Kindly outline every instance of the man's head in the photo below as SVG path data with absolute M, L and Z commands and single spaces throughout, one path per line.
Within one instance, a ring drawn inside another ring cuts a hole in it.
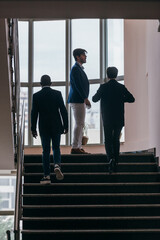
M 87 58 L 86 53 L 88 52 L 84 49 L 79 48 L 75 49 L 74 48 L 73 55 L 75 59 L 75 61 L 79 62 L 81 64 L 86 63 L 86 56 Z
M 42 87 L 46 86 L 50 86 L 51 84 L 51 80 L 50 76 L 46 75 L 43 75 L 41 78 L 41 79 L 40 83 Z
M 118 69 L 115 67 L 108 67 L 106 73 L 107 71 L 107 75 L 109 79 L 115 79 L 117 77 L 118 73 Z

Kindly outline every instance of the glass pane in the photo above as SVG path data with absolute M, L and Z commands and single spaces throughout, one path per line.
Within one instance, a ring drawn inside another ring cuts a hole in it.
M 91 101 L 92 97 L 96 92 L 99 87 L 99 84 L 91 84 L 90 87 L 90 92 L 89 99 L 91 103 L 92 107 L 90 109 L 86 109 L 85 126 L 84 131 L 84 135 L 86 135 L 89 137 L 88 144 L 95 144 L 100 143 L 100 102 L 94 103 Z M 73 140 L 73 133 L 75 124 L 75 120 L 74 119 L 72 109 L 71 112 L 71 126 L 72 133 L 71 131 L 72 138 Z
M 119 71 L 118 73 L 119 77 L 120 75 L 124 75 L 124 20 L 120 19 L 110 19 L 106 22 L 108 22 L 108 66 L 113 66 L 117 67 Z
M 28 22 L 24 22 L 20 21 L 18 22 L 19 38 L 19 50 L 20 72 L 20 81 L 23 82 L 28 82 Z
M 65 86 L 53 86 L 52 88 L 61 92 L 64 102 L 65 103 L 66 96 L 65 92 L 66 94 L 65 90 Z M 66 143 L 66 136 L 67 135 L 63 134 L 61 136 L 61 145 L 65 145 Z
M 89 79 L 95 79 L 100 78 L 100 43 L 99 39 L 100 39 L 99 23 L 99 19 L 80 19 L 76 20 L 72 20 L 72 53 L 75 48 L 83 48 L 88 52 L 87 56 L 87 60 L 86 64 L 82 65 L 85 67 L 85 71 Z M 72 63 L 73 65 L 75 61 L 73 57 L 72 56 Z
M 65 21 L 40 21 L 38 22 L 34 22 L 34 82 L 39 82 L 42 75 L 46 74 L 51 76 L 52 81 L 65 81 Z
M 92 105 L 92 107 L 86 111 L 86 123 L 88 126 L 88 135 L 89 139 L 88 143 L 92 144 L 99 143 L 100 143 L 100 102 L 94 103 L 92 102 L 92 98 L 93 96 L 96 92 L 99 87 L 99 84 L 93 84 L 91 85 L 90 86 L 90 90 L 89 99 Z
M 7 240 L 7 238 L 6 231 L 9 230 L 13 230 L 14 228 L 14 216 L 0 216 L 0 224 L 1 222 L 0 227 L 0 240 Z M 14 237 L 13 233 L 12 232 L 11 239 L 15 238 Z
M 125 142 L 125 127 L 123 127 L 121 133 L 120 138 L 120 142 Z M 118 82 L 124 85 L 124 80 L 120 81 Z
M 0 176 L 0 210 L 14 210 L 15 206 L 15 195 L 16 181 L 16 177 L 14 176 Z M 15 179 L 14 180 L 14 181 L 11 180 Z
M 20 115 L 21 113 L 21 109 L 23 101 L 25 102 L 25 145 L 28 145 L 28 88 L 26 87 L 21 87 L 20 90 Z
M 65 93 L 65 86 L 52 86 L 51 88 L 55 89 L 56 90 L 61 91 L 64 102 L 65 102 L 65 96 L 66 98 Z M 33 145 L 41 145 L 41 143 L 38 127 L 38 122 L 37 125 L 38 136 L 35 140 L 35 138 L 33 138 Z M 61 145 L 64 145 L 66 143 L 66 139 L 65 136 L 67 135 L 62 134 L 61 137 Z M 34 87 L 33 89 L 33 93 L 35 93 L 42 89 L 41 87 Z

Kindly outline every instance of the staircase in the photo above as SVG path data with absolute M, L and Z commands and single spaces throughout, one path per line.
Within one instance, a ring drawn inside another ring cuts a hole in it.
M 160 238 L 160 174 L 158 171 L 154 156 L 151 154 L 127 154 L 121 155 L 117 173 L 109 174 L 106 156 L 102 154 L 92 155 L 62 155 L 62 170 L 64 174 L 64 181 L 58 182 L 55 178 L 55 174 L 51 174 L 52 184 L 43 186 L 39 182 L 43 175 L 42 170 L 41 156 L 27 155 L 25 157 L 24 169 L 23 202 L 23 215 L 22 220 L 23 224 L 22 235 L 23 240 L 91 240 L 103 240 L 107 239 L 116 240 L 155 240 Z M 51 169 L 53 173 L 53 164 L 51 164 Z

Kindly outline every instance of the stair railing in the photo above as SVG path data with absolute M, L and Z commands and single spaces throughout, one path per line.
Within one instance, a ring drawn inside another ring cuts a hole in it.
M 15 19 L 9 18 L 8 20 L 7 18 L 8 28 L 8 46 L 9 64 L 10 76 L 11 86 L 11 90 L 12 110 L 13 127 L 14 139 L 14 148 L 15 152 L 14 153 L 15 163 L 17 163 L 17 148 L 18 142 L 17 138 L 18 138 L 17 134 L 19 127 L 19 112 L 20 92 L 20 80 L 19 61 L 19 50 L 18 31 L 18 23 L 17 19 Z
M 12 236 L 13 232 L 12 230 L 8 230 L 6 231 L 7 239 L 8 240 L 12 240 L 11 234 Z
M 21 118 L 19 126 L 18 139 L 17 137 L 18 142 L 17 153 L 17 169 L 16 188 L 16 192 L 15 207 L 14 226 L 14 240 L 19 240 L 20 238 L 20 221 L 22 214 L 22 182 L 23 172 L 24 154 L 24 138 L 25 120 L 25 105 L 23 101 L 22 107 L 22 111 Z

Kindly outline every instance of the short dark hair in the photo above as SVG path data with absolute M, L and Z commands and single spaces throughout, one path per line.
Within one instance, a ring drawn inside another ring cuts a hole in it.
M 73 55 L 76 61 L 78 59 L 75 57 L 82 55 L 80 54 L 84 54 L 88 52 L 84 49 L 78 48 L 73 50 Z
M 115 67 L 108 67 L 107 70 L 107 74 L 108 78 L 116 78 L 118 74 L 118 69 Z
M 43 86 L 50 86 L 51 84 L 51 80 L 50 76 L 47 75 L 43 75 L 41 78 L 40 84 Z

